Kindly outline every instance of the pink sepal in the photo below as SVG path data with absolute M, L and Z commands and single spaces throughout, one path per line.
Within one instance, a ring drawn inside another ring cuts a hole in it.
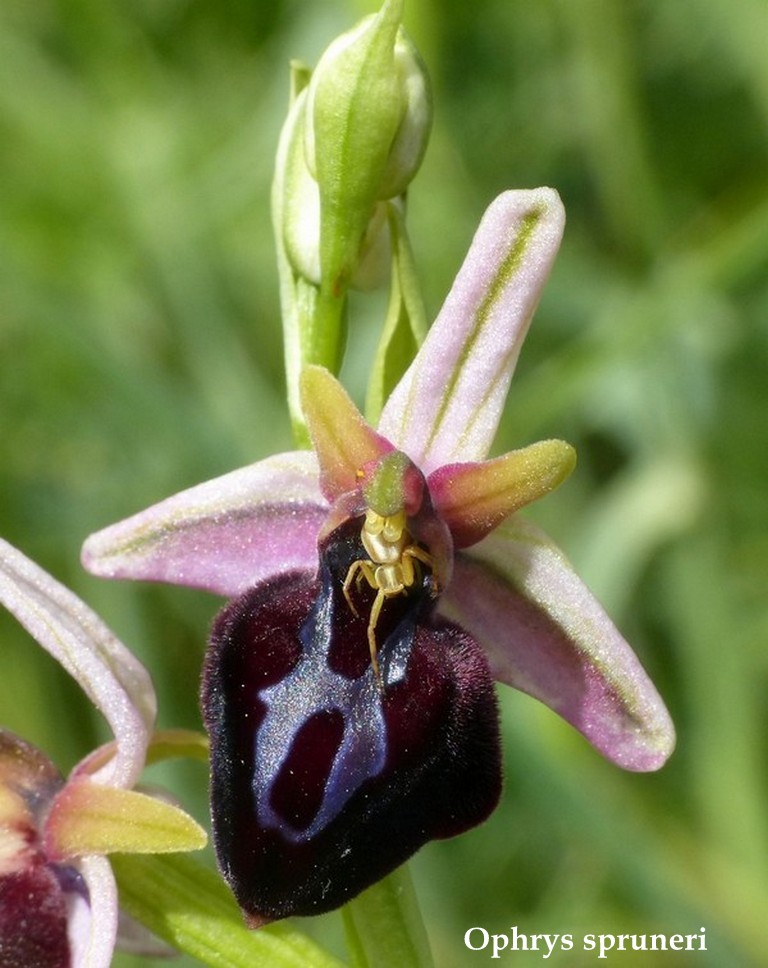
M 90 904 L 75 898 L 69 913 L 68 933 L 72 952 L 72 968 L 108 968 L 112 963 L 116 939 L 118 919 L 118 901 L 117 888 L 111 866 L 104 856 L 88 856 L 80 859 L 77 864 L 88 888 Z
M 226 596 L 235 596 L 267 577 L 299 568 L 313 568 L 317 561 L 316 537 L 329 508 L 319 489 L 317 463 L 314 453 L 300 451 L 276 455 L 179 493 L 150 508 L 90 536 L 83 545 L 82 562 L 89 571 L 103 577 L 155 581 L 200 588 Z
M 155 692 L 146 669 L 116 637 L 100 618 L 75 595 L 5 541 L 0 540 L 0 600 L 41 646 L 47 650 L 79 684 L 110 725 L 117 744 L 117 755 L 94 775 L 94 781 L 114 786 L 131 787 L 143 768 L 149 735 L 154 723 L 156 708 Z
M 524 191 L 508 191 L 499 196 L 487 209 L 451 290 L 418 355 L 386 403 L 377 429 L 399 449 L 405 451 L 427 476 L 442 465 L 460 461 L 484 460 L 491 446 L 520 350 L 561 240 L 565 217 L 559 195 L 550 187 Z
M 675 746 L 674 728 L 664 704 L 633 651 L 561 553 L 539 529 L 515 516 L 470 550 L 456 555 L 453 581 L 441 602 L 441 611 L 471 632 L 485 649 L 495 678 L 539 699 L 577 728 L 602 754 L 625 769 L 650 772 L 662 766 Z

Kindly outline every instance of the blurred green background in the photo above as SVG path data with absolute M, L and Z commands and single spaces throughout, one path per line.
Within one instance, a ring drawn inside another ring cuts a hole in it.
M 466 5 L 410 0 L 405 19 L 435 81 L 436 127 L 426 161 L 410 193 L 410 226 L 431 315 L 436 312 L 487 203 L 505 187 L 556 186 L 569 218 L 562 250 L 521 360 L 497 447 L 501 451 L 551 434 L 575 443 L 580 466 L 566 488 L 530 512 L 559 541 L 636 648 L 668 703 L 680 735 L 676 755 L 659 775 L 629 775 L 608 764 L 549 711 L 510 689 L 501 694 L 506 766 L 504 801 L 486 825 L 455 841 L 428 845 L 412 864 L 439 968 L 490 963 L 490 952 L 468 952 L 462 941 L 467 928 L 574 934 L 575 949 L 546 959 L 561 966 L 601 963 L 578 949 L 586 933 L 707 933 L 707 952 L 609 957 L 618 964 L 756 966 L 768 963 L 768 813 L 766 809 L 768 497 L 768 57 L 766 0 L 477 0 Z M 0 532 L 89 601 L 151 668 L 160 696 L 160 725 L 198 727 L 197 683 L 206 630 L 219 601 L 190 590 L 100 582 L 82 573 L 77 556 L 84 535 L 185 487 L 292 445 L 283 394 L 281 340 L 268 199 L 273 157 L 286 104 L 289 57 L 315 63 L 324 45 L 374 4 L 243 0 L 2 0 L 0 27 Z M 106 733 L 71 681 L 2 613 L 0 721 L 47 749 L 65 771 Z M 347 381 L 359 392 L 380 317 L 359 304 Z M 204 771 L 184 763 L 160 775 L 202 819 L 206 815 Z M 336 915 L 305 923 L 318 938 L 342 951 Z M 503 954 L 500 963 L 538 964 L 543 954 Z

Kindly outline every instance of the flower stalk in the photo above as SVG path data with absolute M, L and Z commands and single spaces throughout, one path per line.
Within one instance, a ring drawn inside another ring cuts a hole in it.
M 377 14 L 368 17 L 329 46 L 313 73 L 293 64 L 291 107 L 280 138 L 272 196 L 273 221 L 276 239 L 285 343 L 289 406 L 297 443 L 309 444 L 298 396 L 298 381 L 304 365 L 319 364 L 337 374 L 341 364 L 346 338 L 347 295 L 350 288 L 375 289 L 385 283 L 392 262 L 395 276 L 400 275 L 400 261 L 406 258 L 402 212 L 404 195 L 423 158 L 431 124 L 431 97 L 425 67 L 401 27 L 402 0 L 387 0 Z M 400 206 L 400 218 L 394 216 L 393 206 Z
M 346 940 L 352 968 L 386 968 L 393 964 L 407 968 L 431 968 L 434 964 L 417 897 L 407 865 L 403 865 L 390 875 L 369 888 L 342 908 Z

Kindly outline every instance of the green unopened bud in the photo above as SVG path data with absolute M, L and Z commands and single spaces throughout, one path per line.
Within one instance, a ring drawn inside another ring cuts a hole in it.
M 408 244 L 403 224 L 404 193 L 423 159 L 431 124 L 431 100 L 426 69 L 401 27 L 403 0 L 386 0 L 378 14 L 369 17 L 331 44 L 311 77 L 307 69 L 293 63 L 291 107 L 280 137 L 272 197 L 280 277 L 289 400 L 297 441 L 307 442 L 298 389 L 299 374 L 306 364 L 320 364 L 336 374 L 341 364 L 346 334 L 347 293 L 350 288 L 375 289 L 391 277 L 398 294 L 395 303 L 404 305 L 401 261 Z M 387 326 L 386 349 L 404 326 L 413 328 L 413 298 L 409 298 L 407 310 L 388 313 L 398 325 Z M 395 371 L 388 353 L 379 369 L 388 375 Z
M 376 200 L 387 200 L 403 193 L 421 165 L 428 141 L 432 117 L 432 105 L 428 74 L 418 51 L 399 25 L 399 14 L 402 4 L 388 3 L 378 14 L 367 17 L 354 28 L 336 39 L 324 53 L 313 75 L 309 90 L 309 116 L 311 121 L 306 130 L 306 160 L 313 177 L 318 178 L 318 150 L 321 154 L 320 167 L 333 168 L 345 150 L 360 152 L 358 164 L 368 170 L 367 186 L 361 181 L 348 185 L 351 195 L 356 187 L 368 189 Z
M 323 284 L 337 295 L 344 292 L 352 280 L 377 202 L 402 194 L 417 171 L 425 152 L 431 121 L 431 100 L 426 72 L 417 53 L 401 29 L 402 0 L 387 0 L 377 15 L 370 16 L 330 45 L 314 72 L 308 89 L 305 132 L 306 164 L 319 185 L 321 216 L 320 260 Z
M 305 162 L 303 143 L 306 109 L 306 91 L 301 91 L 293 107 L 284 131 L 285 144 L 278 160 L 282 167 L 282 176 L 276 189 L 281 192 L 280 206 L 281 222 L 279 229 L 288 259 L 294 272 L 318 288 L 321 284 L 320 242 L 321 220 L 320 191 Z M 390 232 L 386 204 L 380 201 L 374 207 L 358 249 L 358 257 L 349 282 L 351 288 L 365 291 L 375 289 L 384 284 L 389 275 L 391 260 Z
M 395 63 L 404 95 L 405 109 L 401 122 L 391 147 L 380 189 L 380 198 L 385 199 L 394 197 L 403 193 L 421 165 L 427 146 L 432 120 L 432 102 L 427 69 L 417 49 L 401 28 L 398 34 L 395 46 Z
M 318 185 L 307 167 L 303 148 L 306 117 L 306 90 L 302 90 L 295 99 L 281 137 L 281 147 L 278 153 L 275 186 L 275 203 L 279 209 L 281 219 L 275 230 L 281 233 L 286 254 L 293 270 L 298 276 L 318 287 L 321 279 L 320 260 L 320 195 Z

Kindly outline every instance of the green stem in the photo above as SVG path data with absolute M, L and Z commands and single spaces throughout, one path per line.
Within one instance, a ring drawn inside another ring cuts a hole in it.
M 371 424 L 376 425 L 385 402 L 412 361 L 427 332 L 426 317 L 413 255 L 406 230 L 403 205 L 398 202 L 390 202 L 387 207 L 392 249 L 391 295 L 384 326 L 370 374 L 366 404 L 366 417 Z
M 287 923 L 269 925 L 254 931 L 247 928 L 232 896 L 218 875 L 186 855 L 113 855 L 111 861 L 119 884 L 121 908 L 152 931 L 156 936 L 213 968 L 345 968 L 341 963 Z
M 329 287 L 321 287 L 314 308 L 314 315 L 309 333 L 308 345 L 305 352 L 305 365 L 314 364 L 323 366 L 335 375 L 339 372 L 343 358 L 346 340 L 347 292 L 334 293 Z
M 403 866 L 361 894 L 342 909 L 347 943 L 353 968 L 432 968 L 433 961 L 417 898 L 407 867 Z

